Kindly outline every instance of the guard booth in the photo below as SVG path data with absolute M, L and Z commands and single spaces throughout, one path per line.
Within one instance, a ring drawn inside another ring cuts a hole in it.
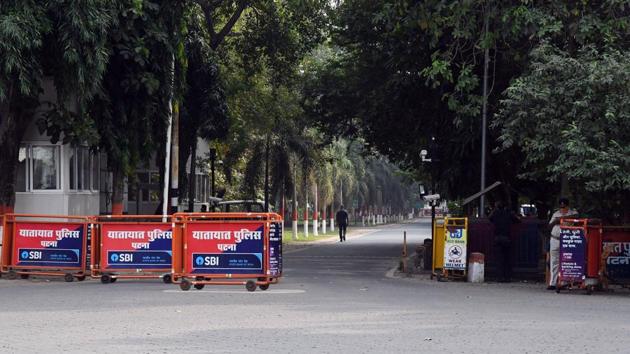
M 448 217 L 441 219 L 436 219 L 434 226 L 433 259 L 433 269 L 431 278 L 435 277 L 439 280 L 445 279 L 465 279 L 467 267 L 467 246 L 468 218 L 455 218 Z
M 179 213 L 173 216 L 173 255 L 172 278 L 185 292 L 192 287 L 201 290 L 206 285 L 244 285 L 248 291 L 254 291 L 257 287 L 266 291 L 270 285 L 277 283 L 282 274 L 282 216 L 273 213 Z
M 5 214 L 3 228 L 3 244 L 0 271 L 10 279 L 15 279 L 19 276 L 24 280 L 31 275 L 62 276 L 66 282 L 72 282 L 75 278 L 80 281 L 86 278 L 86 268 L 88 253 L 87 248 L 90 235 L 90 218 L 86 216 L 27 215 L 23 214 Z
M 93 236 L 91 242 L 91 277 L 100 277 L 101 282 L 105 284 L 114 282 L 119 278 L 161 278 L 166 283 L 171 283 L 172 253 L 172 227 L 171 218 L 153 215 L 117 215 L 113 216 L 96 216 L 93 225 Z

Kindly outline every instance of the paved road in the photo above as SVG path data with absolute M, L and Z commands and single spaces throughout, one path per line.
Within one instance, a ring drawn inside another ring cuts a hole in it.
M 36 279 L 24 281 L 0 280 L 0 352 L 15 353 L 34 352 L 100 352 L 149 353 L 194 352 L 238 353 L 265 352 L 295 353 L 310 352 L 333 353 L 467 353 L 630 352 L 630 291 L 588 296 L 577 293 L 559 295 L 542 290 L 543 285 L 439 283 L 423 278 L 392 278 L 385 275 L 397 264 L 401 249 L 402 231 L 407 230 L 410 243 L 420 243 L 429 233 L 428 222 L 377 227 L 359 237 L 350 236 L 347 243 L 323 243 L 304 249 L 288 251 L 285 255 L 285 279 L 267 291 L 246 292 L 242 287 L 207 287 L 201 291 L 181 292 L 178 287 L 154 281 L 121 281 L 106 286 L 94 281 L 67 283 L 55 280 Z

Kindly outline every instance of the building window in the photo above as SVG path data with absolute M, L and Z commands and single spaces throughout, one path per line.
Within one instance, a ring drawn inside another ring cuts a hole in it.
M 208 191 L 210 190 L 208 189 L 209 183 L 209 179 L 207 175 L 199 174 L 195 174 L 195 202 L 202 203 L 207 202 L 209 194 Z
M 99 164 L 98 155 L 91 154 L 88 148 L 83 146 L 70 149 L 69 168 L 69 188 L 72 190 L 98 190 Z
M 21 192 L 36 190 L 58 190 L 60 185 L 60 176 L 59 172 L 60 160 L 60 147 L 53 145 L 24 145 L 19 148 L 16 191 Z
M 100 163 L 99 155 L 95 154 L 90 154 L 91 168 L 91 189 L 95 191 L 99 190 L 99 179 L 100 175 L 99 170 L 100 170 L 99 161 Z
M 28 187 L 27 179 L 28 177 L 28 148 L 25 146 L 21 146 L 19 149 L 18 163 L 17 168 L 17 175 L 16 192 L 26 192 Z
M 32 156 L 32 168 L 33 172 L 32 185 L 33 190 L 54 190 L 58 189 L 59 175 L 58 171 L 59 157 L 59 146 L 32 146 L 31 150 Z

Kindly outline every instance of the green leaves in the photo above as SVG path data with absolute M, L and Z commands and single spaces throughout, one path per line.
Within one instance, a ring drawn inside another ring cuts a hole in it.
M 12 100 L 14 94 L 34 97 L 39 94 L 43 70 L 40 54 L 43 46 L 43 38 L 50 30 L 50 21 L 46 16 L 46 7 L 38 1 L 30 0 L 6 0 L 0 6 L 0 104 Z
M 630 53 L 611 49 L 599 50 L 593 47 L 587 47 L 579 51 L 575 58 L 550 45 L 542 45 L 533 52 L 530 72 L 514 82 L 506 92 L 507 98 L 501 102 L 501 110 L 492 125 L 502 130 L 500 139 L 504 149 L 516 144 L 526 153 L 525 164 L 541 170 L 543 178 L 556 181 L 562 174 L 583 185 L 589 191 L 595 192 L 619 190 L 627 190 L 630 186 L 628 174 L 630 170 L 630 107 L 626 99 L 630 93 Z

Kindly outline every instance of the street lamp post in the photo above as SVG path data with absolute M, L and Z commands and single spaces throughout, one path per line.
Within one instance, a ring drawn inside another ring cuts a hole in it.
M 215 167 L 216 153 L 216 149 L 211 147 L 210 151 L 211 171 L 211 193 L 212 197 L 215 197 Z
M 431 137 L 431 141 L 430 146 L 431 153 L 430 158 L 426 158 L 429 153 L 427 150 L 421 150 L 420 154 L 422 162 L 434 163 L 439 161 L 438 157 L 437 148 L 437 144 L 435 140 L 435 137 Z M 431 239 L 434 240 L 435 209 L 437 201 L 437 199 L 430 199 L 431 211 Z M 431 190 L 430 192 L 432 196 L 436 195 L 436 188 L 435 177 L 432 169 L 430 172 L 431 184 Z

